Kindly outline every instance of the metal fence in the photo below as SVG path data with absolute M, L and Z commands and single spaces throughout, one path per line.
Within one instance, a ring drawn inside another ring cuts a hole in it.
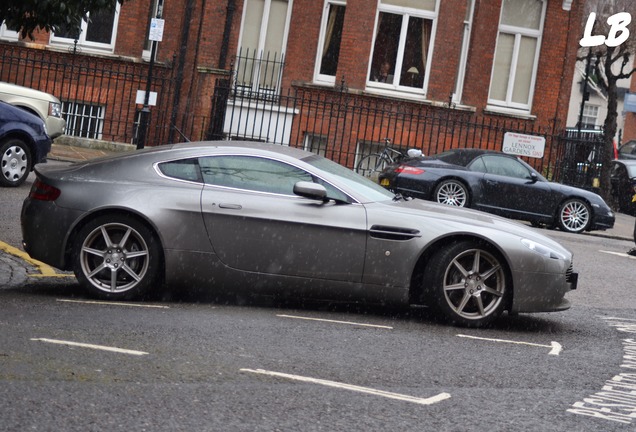
M 17 45 L 0 43 L 0 80 L 44 91 L 53 94 L 61 100 L 63 105 L 63 115 L 67 122 L 67 135 L 124 143 L 134 143 L 137 131 L 139 104 L 136 103 L 137 90 L 145 90 L 147 77 L 147 65 L 123 60 L 92 56 L 81 55 L 76 48 L 71 47 L 68 52 L 31 49 Z M 151 91 L 158 93 L 157 106 L 162 106 L 168 109 L 154 110 L 150 135 L 154 142 L 165 142 L 168 131 L 170 108 L 172 104 L 173 72 L 171 67 L 157 66 L 152 81 Z
M 483 116 L 449 105 L 434 105 L 386 98 L 348 90 L 344 80 L 331 89 L 309 85 L 282 86 L 283 59 L 275 55 L 265 56 L 246 51 L 237 57 L 232 72 L 217 80 L 210 102 L 209 114 L 193 114 L 188 107 L 181 109 L 173 103 L 176 79 L 171 65 L 156 65 L 150 90 L 158 93 L 157 106 L 152 108 L 147 145 L 157 145 L 177 141 L 212 139 L 237 139 L 261 141 L 303 148 L 321 154 L 353 169 L 365 155 L 382 151 L 388 138 L 395 149 L 419 148 L 425 154 L 432 154 L 453 148 L 480 148 L 500 150 L 507 132 L 543 137 L 546 143 L 542 158 L 524 157 L 526 161 L 551 180 L 592 189 L 597 175 L 602 136 L 598 134 L 574 134 L 555 122 L 539 125 L 534 122 L 497 116 Z M 18 45 L 0 43 L 0 80 L 39 89 L 54 94 L 62 100 L 70 135 L 123 143 L 135 143 L 140 106 L 136 100 L 137 90 L 146 88 L 147 65 L 129 61 L 81 55 L 74 51 L 64 52 L 28 49 Z

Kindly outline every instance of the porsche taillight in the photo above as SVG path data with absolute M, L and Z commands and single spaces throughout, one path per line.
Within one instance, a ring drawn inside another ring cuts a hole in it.
M 395 170 L 396 173 L 401 174 L 419 175 L 425 172 L 423 169 L 411 166 L 405 165 L 399 165 Z
M 54 201 L 60 196 L 61 192 L 60 190 L 54 187 L 43 182 L 40 179 L 36 179 L 32 186 L 29 196 L 29 198 L 36 200 L 49 201 Z

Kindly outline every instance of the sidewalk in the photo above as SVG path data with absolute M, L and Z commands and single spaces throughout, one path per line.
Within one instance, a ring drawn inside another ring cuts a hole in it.
M 104 148 L 92 148 L 53 143 L 51 151 L 48 156 L 48 159 L 72 162 L 79 161 L 83 161 L 116 153 L 136 149 L 131 145 L 122 145 L 114 147 Z M 628 215 L 617 213 L 615 225 L 612 229 L 604 231 L 593 231 L 585 234 L 601 237 L 612 238 L 631 241 L 633 242 L 634 238 L 633 234 L 634 230 L 635 218 Z

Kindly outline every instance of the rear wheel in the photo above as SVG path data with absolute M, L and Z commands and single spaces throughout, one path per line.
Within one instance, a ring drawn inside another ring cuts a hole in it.
M 591 211 L 589 206 L 583 201 L 577 198 L 573 198 L 564 202 L 561 206 L 558 213 L 558 224 L 561 229 L 567 232 L 576 233 L 580 233 L 587 229 L 591 221 Z
M 0 184 L 4 186 L 16 187 L 22 184 L 26 179 L 31 171 L 32 161 L 30 151 L 27 144 L 22 140 L 15 138 L 10 138 L 0 143 L 0 167 L 1 171 L 0 180 Z
M 75 242 L 73 253 L 74 272 L 81 285 L 93 295 L 99 298 L 116 300 L 141 299 L 161 282 L 161 272 L 162 256 L 159 241 L 151 230 L 134 218 L 126 216 L 107 216 L 97 217 L 81 229 Z
M 498 253 L 490 247 L 475 241 L 461 241 L 452 243 L 438 252 L 429 262 L 426 269 L 424 284 L 428 288 L 425 293 L 434 297 L 430 300 L 422 299 L 424 303 L 434 304 L 445 319 L 453 324 L 470 327 L 482 327 L 488 324 L 501 315 L 505 308 L 511 290 L 506 276 L 505 263 Z
M 436 202 L 448 205 L 462 207 L 469 207 L 469 193 L 467 187 L 461 182 L 457 180 L 449 179 L 439 183 L 434 192 L 434 198 Z
M 389 162 L 380 154 L 371 154 L 362 158 L 359 162 L 356 168 L 356 172 L 377 182 L 379 174 L 385 169 Z

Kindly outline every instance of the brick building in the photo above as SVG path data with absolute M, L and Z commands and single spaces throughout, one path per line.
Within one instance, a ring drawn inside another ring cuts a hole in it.
M 47 90 L 63 99 L 70 135 L 100 140 L 135 143 L 141 105 L 135 95 L 147 86 L 152 45 L 147 36 L 151 18 L 159 12 L 165 23 L 162 41 L 157 44 L 150 91 L 157 93 L 157 105 L 152 105 L 148 145 L 179 141 L 224 137 L 253 139 L 305 147 L 351 166 L 363 155 L 380 149 L 388 137 L 396 147 L 418 147 L 429 154 L 455 146 L 475 146 L 500 149 L 506 130 L 545 136 L 545 157 L 534 163 L 549 171 L 556 168 L 555 139 L 565 127 L 581 19 L 581 1 L 565 0 L 129 0 L 112 12 L 92 15 L 79 32 L 71 28 L 56 34 L 38 33 L 34 41 L 23 41 L 3 26 L 0 32 L 0 79 Z

